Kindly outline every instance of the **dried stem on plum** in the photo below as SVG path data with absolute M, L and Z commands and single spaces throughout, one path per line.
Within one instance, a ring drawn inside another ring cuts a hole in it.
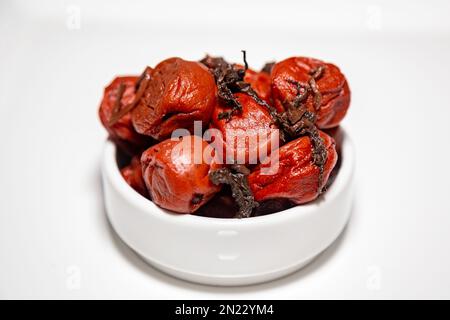
M 262 100 L 257 95 L 255 91 L 251 88 L 250 84 L 244 81 L 245 72 L 248 68 L 248 64 L 246 58 L 246 51 L 242 49 L 244 64 L 244 69 L 238 67 L 227 62 L 222 57 L 213 57 L 207 56 L 203 59 L 200 62 L 207 66 L 214 75 L 218 90 L 218 97 L 227 105 L 232 107 L 231 110 L 220 113 L 218 117 L 220 119 L 230 120 L 233 115 L 242 111 L 242 106 L 233 94 L 241 92 L 248 94 L 261 104 Z
M 313 163 L 319 168 L 320 172 L 318 184 L 319 193 L 322 192 L 321 187 L 323 180 L 323 176 L 324 166 L 327 160 L 327 150 L 316 126 L 315 127 L 316 113 L 307 110 L 305 103 L 309 95 L 313 93 L 314 108 L 316 111 L 320 108 L 322 96 L 318 89 L 316 81 L 323 75 L 324 67 L 320 66 L 312 69 L 310 73 L 311 77 L 308 82 L 308 85 L 301 84 L 291 79 L 290 83 L 295 85 L 297 90 L 297 96 L 291 101 L 285 101 L 284 106 L 286 111 L 275 115 L 275 121 L 283 132 L 283 138 L 294 139 L 298 137 L 306 135 L 310 137 L 313 148 Z
M 243 55 L 244 67 L 244 71 L 247 71 L 248 69 L 248 64 L 246 58 L 246 50 L 241 50 L 241 51 Z
M 324 66 L 322 65 L 321 65 L 317 67 L 312 69 L 309 73 L 313 79 L 318 80 L 323 74 L 324 70 Z
M 260 205 L 255 201 L 247 180 L 247 175 L 249 174 L 249 170 L 244 165 L 234 165 L 229 168 L 225 167 L 215 170 L 210 172 L 209 177 L 212 183 L 216 185 L 223 184 L 227 184 L 231 187 L 232 195 L 239 207 L 238 213 L 236 214 L 236 218 L 246 218 L 251 216 L 253 209 Z
M 244 69 L 238 68 L 228 63 L 222 58 L 217 58 L 206 56 L 201 62 L 211 70 L 215 77 L 218 90 L 218 97 L 233 109 L 232 110 L 220 113 L 218 117 L 222 119 L 230 120 L 233 114 L 242 110 L 242 107 L 238 100 L 234 97 L 234 93 L 240 92 L 245 93 L 252 97 L 256 102 L 268 110 L 274 122 L 280 129 L 280 138 L 283 142 L 307 135 L 310 137 L 313 148 L 313 160 L 315 165 L 319 168 L 320 172 L 318 184 L 320 193 L 323 180 L 323 174 L 324 168 L 327 158 L 327 151 L 323 141 L 315 124 L 316 120 L 316 113 L 307 110 L 305 103 L 309 95 L 313 93 L 314 108 L 316 112 L 320 108 L 322 97 L 316 82 L 323 74 L 325 67 L 321 65 L 313 69 L 309 72 L 310 78 L 307 84 L 301 84 L 293 80 L 289 81 L 297 87 L 297 96 L 291 101 L 285 101 L 284 106 L 286 111 L 278 113 L 276 109 L 260 98 L 247 82 L 243 81 L 246 69 L 248 68 L 245 51 L 242 51 L 245 65 Z M 270 74 L 273 64 L 267 64 L 263 69 Z
M 316 81 L 317 80 L 321 77 L 324 71 L 324 66 L 320 66 L 311 70 L 310 73 L 311 77 L 308 82 L 311 89 L 314 95 L 314 107 L 316 111 L 320 109 L 321 102 L 322 100 L 322 96 L 318 88 Z

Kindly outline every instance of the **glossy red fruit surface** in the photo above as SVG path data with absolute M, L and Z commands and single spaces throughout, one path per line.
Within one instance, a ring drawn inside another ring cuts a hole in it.
M 132 124 L 130 113 L 126 114 L 115 122 L 114 124 L 109 124 L 115 108 L 121 108 L 127 105 L 133 101 L 135 97 L 135 84 L 138 78 L 135 76 L 124 76 L 122 77 L 117 77 L 105 88 L 103 97 L 99 109 L 99 116 L 102 123 L 113 141 L 130 154 L 133 154 L 142 147 L 150 144 L 151 139 L 136 132 Z M 120 101 L 117 99 L 120 95 Z
M 228 163 L 249 164 L 254 164 L 264 159 L 266 155 L 270 154 L 271 147 L 278 143 L 278 130 L 271 117 L 267 109 L 259 104 L 250 96 L 244 93 L 236 93 L 235 96 L 242 107 L 242 111 L 232 115 L 230 119 L 219 119 L 220 114 L 231 109 L 230 107 L 220 105 L 216 107 L 213 113 L 211 121 L 211 127 L 218 129 L 221 134 L 218 138 L 222 138 L 221 143 L 224 147 L 223 152 Z
M 172 132 L 176 129 L 187 129 L 192 132 L 195 121 L 201 121 L 205 126 L 209 121 L 213 110 L 217 102 L 216 95 L 216 84 L 213 76 L 204 65 L 198 62 L 188 61 L 178 58 L 171 58 L 161 62 L 151 71 L 148 83 L 144 92 L 139 102 L 136 107 L 132 112 L 132 118 L 133 124 L 137 132 L 150 136 L 158 140 L 162 140 L 171 136 Z
M 219 167 L 214 161 L 209 162 L 202 158 L 202 154 L 206 154 L 209 150 L 208 143 L 196 136 L 186 136 L 181 139 L 176 141 L 169 139 L 162 142 L 150 148 L 144 152 L 141 158 L 141 162 L 143 167 L 143 175 L 145 183 L 152 199 L 160 207 L 180 213 L 190 213 L 194 212 L 198 209 L 216 194 L 222 188 L 211 183 L 208 176 L 210 170 Z
M 259 166 L 247 177 L 254 196 L 257 201 L 264 201 L 270 199 L 288 199 L 297 204 L 305 203 L 316 199 L 319 195 L 337 161 L 337 154 L 335 150 L 335 144 L 333 139 L 321 131 L 319 136 L 322 138 L 327 151 L 327 159 L 323 168 L 323 172 L 321 175 L 319 167 L 314 164 L 313 157 L 313 146 L 310 138 L 306 136 L 298 138 L 280 147 L 279 152 L 278 169 L 272 174 L 264 175 L 261 170 L 265 165 Z

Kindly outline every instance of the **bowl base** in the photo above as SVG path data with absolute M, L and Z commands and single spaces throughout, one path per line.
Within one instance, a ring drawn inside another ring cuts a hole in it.
M 320 199 L 271 214 L 243 219 L 225 219 L 175 214 L 165 211 L 133 190 L 124 180 L 119 170 L 116 159 L 117 149 L 110 141 L 106 143 L 102 167 L 103 187 L 106 211 L 112 226 L 121 239 L 131 248 L 157 269 L 178 278 L 197 283 L 219 286 L 241 286 L 265 282 L 285 276 L 305 266 L 315 257 L 331 245 L 342 232 L 350 217 L 353 198 L 354 147 L 346 134 L 341 146 L 342 163 L 339 171 L 330 187 Z
M 322 253 L 317 254 L 313 257 L 289 267 L 265 273 L 240 276 L 226 276 L 199 274 L 192 273 L 170 267 L 144 257 L 138 253 L 138 254 L 144 261 L 160 271 L 179 279 L 190 282 L 204 285 L 219 286 L 241 286 L 254 285 L 278 279 L 295 272 L 306 266 Z

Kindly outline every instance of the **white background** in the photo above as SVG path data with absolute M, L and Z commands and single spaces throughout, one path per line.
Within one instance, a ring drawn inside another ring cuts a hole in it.
M 188 1 L 152 3 L 141 1 L 70 1 L 1 1 L 0 6 L 0 298 L 154 298 L 192 299 L 205 298 L 450 298 L 450 204 L 449 200 L 450 76 L 450 3 L 445 1 L 353 1 L 349 2 L 249 1 Z M 187 283 L 165 275 L 142 262 L 111 230 L 103 209 L 99 165 L 100 155 L 106 135 L 98 120 L 97 109 L 105 85 L 117 74 L 139 74 L 146 65 L 153 65 L 165 58 L 177 55 L 187 59 L 200 59 L 206 53 L 224 55 L 230 60 L 241 61 L 240 49 L 246 49 L 250 65 L 258 69 L 267 60 L 280 60 L 293 55 L 311 56 L 336 63 L 347 76 L 352 90 L 352 105 L 344 124 L 354 139 L 357 150 L 357 191 L 352 217 L 346 230 L 336 243 L 306 268 L 280 280 L 256 286 L 235 288 L 216 288 Z

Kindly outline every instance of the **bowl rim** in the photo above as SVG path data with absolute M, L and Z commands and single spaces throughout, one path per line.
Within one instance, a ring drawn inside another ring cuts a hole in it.
M 325 193 L 315 200 L 305 204 L 299 205 L 277 212 L 270 214 L 242 219 L 234 218 L 225 218 L 207 217 L 190 214 L 182 214 L 169 211 L 159 207 L 153 202 L 141 195 L 125 182 L 121 174 L 116 159 L 117 147 L 112 141 L 106 140 L 103 151 L 102 172 L 104 183 L 109 182 L 111 186 L 115 188 L 127 201 L 158 220 L 164 220 L 169 223 L 182 224 L 191 224 L 208 227 L 212 225 L 227 226 L 252 226 L 250 225 L 284 222 L 288 219 L 304 217 L 312 214 L 335 199 L 351 181 L 353 174 L 355 162 L 354 145 L 347 131 L 341 125 L 342 137 L 341 155 L 343 159 L 338 173 L 332 184 Z

